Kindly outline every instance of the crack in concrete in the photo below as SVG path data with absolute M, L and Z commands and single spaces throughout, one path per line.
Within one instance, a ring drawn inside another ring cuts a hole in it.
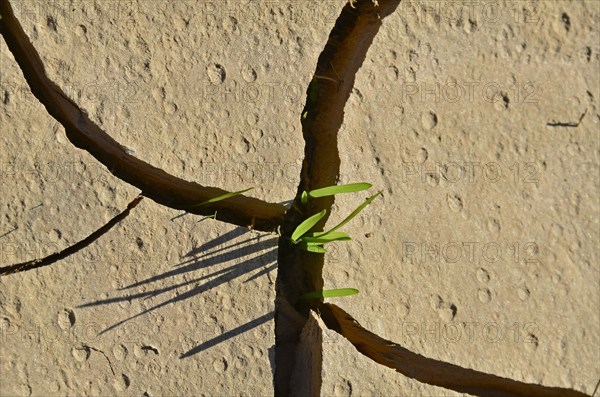
M 347 4 L 342 10 L 319 57 L 314 75 L 307 89 L 307 99 L 301 118 L 305 152 L 296 199 L 284 217 L 278 251 L 278 272 L 276 284 L 276 303 L 275 326 L 276 339 L 275 360 L 275 396 L 319 396 L 321 387 L 322 339 L 321 329 L 311 319 L 310 310 L 315 309 L 318 302 L 298 301 L 299 296 L 304 293 L 323 289 L 322 271 L 325 256 L 306 252 L 289 243 L 289 237 L 298 225 L 309 215 L 325 209 L 329 212 L 316 226 L 314 230 L 322 230 L 334 202 L 334 197 L 324 197 L 303 205 L 299 199 L 301 192 L 337 184 L 339 176 L 340 160 L 337 143 L 338 132 L 343 122 L 345 106 L 354 84 L 356 74 L 364 61 L 368 50 L 382 23 L 380 19 L 392 13 L 401 0 L 385 0 L 378 6 L 370 2 L 362 2 L 355 5 Z
M 124 211 L 114 217 L 107 223 L 82 240 L 73 245 L 72 245 L 61 251 L 50 255 L 46 257 L 32 260 L 25 262 L 2 267 L 0 267 L 0 276 L 5 276 L 14 273 L 22 272 L 48 266 L 73 254 L 88 246 L 110 230 L 122 220 L 127 217 L 132 209 L 138 205 L 143 198 L 142 196 L 139 196 L 131 202 Z
M 111 371 L 114 376 L 116 376 L 116 374 L 114 370 L 111 362 L 107 355 L 101 350 L 91 346 L 87 345 L 83 345 L 82 348 L 83 349 L 88 349 L 97 352 L 101 353 L 106 359 L 107 360 Z
M 583 397 L 588 395 L 576 390 L 526 383 L 466 368 L 453 364 L 425 357 L 419 354 L 412 352 L 365 329 L 350 315 L 336 305 L 324 303 L 319 308 L 321 318 L 330 329 L 338 333 L 348 340 L 358 351 L 380 364 L 389 367 L 406 376 L 420 382 L 464 393 L 480 396 L 515 397 Z
M 120 179 L 140 189 L 143 195 L 162 205 L 200 215 L 211 216 L 218 211 L 220 221 L 264 231 L 273 232 L 281 222 L 286 209 L 283 205 L 267 202 L 254 198 L 241 195 L 202 206 L 195 206 L 212 198 L 229 193 L 223 189 L 205 186 L 176 177 L 133 156 L 108 134 L 95 124 L 79 106 L 63 92 L 59 86 L 49 79 L 39 55 L 14 15 L 12 8 L 8 0 L 1 0 L 0 5 L 0 31 L 7 45 L 22 71 L 32 93 L 45 107 L 49 114 L 63 126 L 68 139 L 74 146 L 86 151 L 107 167 L 108 171 Z
M 554 127 L 579 127 L 583 119 L 587 113 L 587 108 L 582 115 L 579 118 L 577 122 L 558 122 L 554 121 L 550 122 L 547 123 L 547 126 Z

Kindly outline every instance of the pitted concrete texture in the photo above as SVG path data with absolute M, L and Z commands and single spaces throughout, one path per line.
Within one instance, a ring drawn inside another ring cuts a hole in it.
M 403 1 L 395 13 L 386 18 L 358 73 L 339 136 L 341 183 L 368 181 L 384 193 L 344 228 L 354 240 L 332 244 L 325 258 L 325 288 L 358 287 L 360 295 L 333 300 L 368 329 L 421 355 L 521 381 L 576 389 L 591 395 L 599 379 L 600 312 L 598 250 L 599 236 L 600 6 L 596 1 L 461 1 Z M 318 57 L 345 1 L 88 1 L 77 2 L 12 1 L 15 13 L 39 53 L 48 74 L 97 124 L 139 158 L 184 179 L 233 191 L 255 187 L 246 194 L 272 202 L 283 202 L 295 196 L 304 149 L 300 116 Z M 278 235 L 255 232 L 176 211 L 145 200 L 123 222 L 86 249 L 50 267 L 0 278 L 0 396 L 238 396 L 273 395 L 273 319 Z M 60 251 L 85 237 L 126 207 L 139 191 L 114 177 L 90 155 L 72 146 L 62 128 L 33 96 L 4 40 L 0 44 L 1 145 L 0 245 L 2 266 Z M 452 396 L 460 394 L 413 381 L 360 355 L 343 337 L 325 329 L 322 396 Z M 337 196 L 329 224 L 334 225 L 361 203 L 368 193 Z

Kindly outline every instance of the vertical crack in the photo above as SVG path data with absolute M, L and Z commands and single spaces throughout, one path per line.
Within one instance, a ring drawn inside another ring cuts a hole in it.
M 299 201 L 300 192 L 337 184 L 339 176 L 340 160 L 337 144 L 339 130 L 343 122 L 344 108 L 354 85 L 356 73 L 364 61 L 368 49 L 381 26 L 381 19 L 393 12 L 401 0 L 381 0 L 378 5 L 368 1 L 361 2 L 352 7 L 348 3 L 342 10 L 323 50 L 318 59 L 316 70 L 308 87 L 306 103 L 301 115 L 301 121 L 305 148 L 304 157 L 296 199 L 284 217 L 279 242 L 276 290 L 275 333 L 276 338 L 275 359 L 275 396 L 317 396 L 321 393 L 322 335 L 319 326 L 311 322 L 309 303 L 299 301 L 299 296 L 304 293 L 323 289 L 322 271 L 324 260 L 324 255 L 305 252 L 289 242 L 289 237 L 298 225 L 309 216 L 325 209 L 329 212 L 334 200 L 333 196 L 312 200 L 305 206 Z M 327 215 L 316 227 L 320 231 L 327 219 Z

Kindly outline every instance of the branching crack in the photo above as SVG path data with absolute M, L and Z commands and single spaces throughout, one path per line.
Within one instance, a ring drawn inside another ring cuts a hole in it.
M 337 184 L 339 178 L 340 160 L 338 148 L 338 132 L 343 122 L 344 108 L 353 87 L 356 74 L 364 61 L 367 52 L 382 23 L 381 18 L 391 14 L 399 4 L 399 0 L 386 0 L 377 5 L 371 2 L 348 3 L 343 9 L 318 60 L 315 72 L 307 90 L 307 99 L 301 118 L 303 137 L 305 141 L 305 152 L 296 199 L 284 218 L 278 252 L 278 272 L 276 286 L 277 295 L 275 321 L 276 347 L 275 396 L 292 396 L 302 390 L 302 396 L 318 396 L 320 392 L 322 359 L 321 332 L 319 326 L 311 327 L 310 306 L 297 300 L 300 295 L 307 292 L 323 289 L 322 271 L 324 258 L 321 254 L 308 253 L 289 243 L 289 237 L 297 226 L 309 215 L 325 210 L 329 213 L 334 200 L 332 196 L 311 201 L 304 206 L 299 199 L 301 192 Z M 295 369 L 307 366 L 311 368 L 301 372 L 303 379 Z M 326 216 L 317 225 L 315 230 L 322 228 L 326 221 Z M 293 322 L 288 321 L 292 317 L 301 319 Z M 291 316 L 290 311 L 296 311 L 296 316 Z M 312 343 L 314 349 L 306 349 Z

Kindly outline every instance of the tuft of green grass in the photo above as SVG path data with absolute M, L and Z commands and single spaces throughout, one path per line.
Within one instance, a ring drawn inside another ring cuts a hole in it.
M 306 293 L 301 295 L 299 299 L 305 300 L 316 299 L 320 299 L 338 297 L 350 296 L 358 294 L 360 292 L 356 289 L 352 288 L 342 288 L 340 289 L 336 289 L 316 291 Z
M 343 232 L 336 231 L 350 221 L 378 196 L 383 192 L 380 191 L 369 197 L 341 222 L 331 229 L 327 231 L 308 233 L 326 214 L 326 209 L 308 218 L 299 225 L 294 231 L 291 238 L 292 243 L 297 244 L 303 249 L 309 252 L 320 253 L 325 253 L 324 244 L 336 241 L 346 241 L 351 240 L 350 236 Z M 303 192 L 301 198 L 302 202 L 307 202 L 309 198 L 314 198 L 321 197 L 343 193 L 355 192 L 365 190 L 373 186 L 368 183 L 354 183 L 352 184 L 334 186 L 318 189 L 308 192 Z

